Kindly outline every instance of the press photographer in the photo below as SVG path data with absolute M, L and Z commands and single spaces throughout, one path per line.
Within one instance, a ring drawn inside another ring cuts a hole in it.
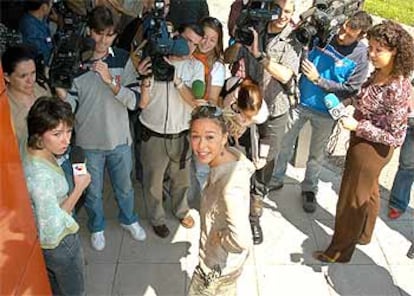
M 299 70 L 301 46 L 293 36 L 293 26 L 291 21 L 294 11 L 294 0 L 276 0 L 274 6 L 269 6 L 269 1 L 260 1 L 259 7 L 253 6 L 248 6 L 247 11 L 242 13 L 239 24 L 245 22 L 246 16 L 251 24 L 249 28 L 250 33 L 253 37 L 253 41 L 248 45 L 250 37 L 246 38 L 242 37 L 241 41 L 234 44 L 234 48 L 238 49 L 232 58 L 240 64 L 244 64 L 246 73 L 236 73 L 249 77 L 260 85 L 264 99 L 269 108 L 270 117 L 258 127 L 261 145 L 270 147 L 265 153 L 261 154 L 266 161 L 265 167 L 258 169 L 252 179 L 250 219 L 254 244 L 260 244 L 263 240 L 263 235 L 260 223 L 260 217 L 262 213 L 262 204 L 264 196 L 268 194 L 274 163 L 277 157 L 285 131 L 290 106 L 291 86 L 296 79 Z M 278 16 L 273 19 L 269 18 L 272 15 Z M 254 25 L 259 21 L 255 29 Z M 275 10 L 279 13 L 274 14 Z
M 305 212 L 314 212 L 316 208 L 316 197 L 318 189 L 318 182 L 322 164 L 324 160 L 325 150 L 327 144 L 335 123 L 328 110 L 332 102 L 329 97 L 335 96 L 341 101 L 356 93 L 366 78 L 368 70 L 367 46 L 361 41 L 372 24 L 372 19 L 366 12 L 358 11 L 346 20 L 334 37 L 327 40 L 329 44 L 317 43 L 304 58 L 301 67 L 302 74 L 299 81 L 300 103 L 292 112 L 292 119 L 290 128 L 283 140 L 283 145 L 274 174 L 275 184 L 274 189 L 282 188 L 288 162 L 291 158 L 298 135 L 305 123 L 310 121 L 312 130 L 311 143 L 304 180 L 301 185 L 303 206 Z M 300 25 L 295 34 L 296 38 L 299 32 L 304 32 L 305 25 Z M 312 41 L 313 36 L 309 37 L 304 33 L 299 36 L 306 36 L 305 41 Z M 322 32 L 333 30 L 330 28 L 326 29 L 322 26 Z M 316 15 L 311 13 L 310 19 L 306 18 L 309 22 Z
M 281 14 L 281 10 L 280 6 L 276 4 L 273 0 L 255 0 L 249 2 L 244 9 L 242 9 L 239 17 L 236 22 L 235 41 L 250 46 L 253 42 L 253 32 L 248 28 L 254 28 L 259 35 L 259 39 L 262 39 L 264 36 L 267 23 L 271 21 L 279 18 Z M 259 46 L 263 46 L 263 40 L 259 41 Z M 264 50 L 261 47 L 260 50 Z
M 143 193 L 147 202 L 149 219 L 155 233 L 161 238 L 165 238 L 169 235 L 170 231 L 167 225 L 163 203 L 163 183 L 165 174 L 170 181 L 169 193 L 172 200 L 172 212 L 184 227 L 191 228 L 194 224 L 194 220 L 189 214 L 189 208 L 187 198 L 187 193 L 189 186 L 190 158 L 191 154 L 188 139 L 189 120 L 193 107 L 205 101 L 196 99 L 191 88 L 196 80 L 204 82 L 204 69 L 202 63 L 196 59 L 192 55 L 197 46 L 201 41 L 204 34 L 202 28 L 197 25 L 187 25 L 181 34 L 189 51 L 189 55 L 169 55 L 167 60 L 173 68 L 173 80 L 161 81 L 150 77 L 143 80 L 141 87 L 141 105 L 142 111 L 139 118 L 142 128 L 141 158 L 143 170 Z
M 347 19 L 350 16 L 362 6 L 363 0 L 340 0 L 342 1 L 333 0 L 329 1 L 325 0 L 316 0 L 313 6 L 300 15 L 300 21 L 295 30 L 295 36 L 299 42 L 305 46 L 310 48 L 315 45 L 322 46 L 329 43 L 338 31 L 340 27 Z
M 43 57 L 43 62 L 46 66 L 50 59 L 54 44 L 53 43 L 51 31 L 49 25 L 49 16 L 51 13 L 52 5 L 52 1 L 48 0 L 27 0 L 23 2 L 25 11 L 19 22 L 19 30 L 21 33 L 23 38 L 23 42 L 32 46 L 37 49 L 37 53 Z

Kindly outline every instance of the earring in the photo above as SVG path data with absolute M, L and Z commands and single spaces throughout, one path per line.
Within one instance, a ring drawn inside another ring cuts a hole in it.
M 39 138 L 37 142 L 37 146 L 39 149 L 43 149 L 44 147 L 43 141 L 40 139 Z
M 223 146 L 221 152 L 220 151 L 220 156 L 223 157 L 224 155 L 224 151 L 225 153 L 226 146 Z

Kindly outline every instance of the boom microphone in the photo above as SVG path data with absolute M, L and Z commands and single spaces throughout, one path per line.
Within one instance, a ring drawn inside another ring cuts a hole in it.
M 327 108 L 329 113 L 334 120 L 337 120 L 342 117 L 347 115 L 346 111 L 346 107 L 342 104 L 336 95 L 332 93 L 328 93 L 324 98 L 324 103 Z
M 193 81 L 191 89 L 193 94 L 196 99 L 203 99 L 204 95 L 205 95 L 206 87 L 205 83 L 201 80 L 196 80 L 194 81 Z

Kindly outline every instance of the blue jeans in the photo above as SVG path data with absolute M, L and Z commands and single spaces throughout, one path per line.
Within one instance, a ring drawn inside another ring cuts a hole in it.
M 305 177 L 301 185 L 303 191 L 311 191 L 316 194 L 318 190 L 318 180 L 325 154 L 325 149 L 335 123 L 329 115 L 325 115 L 321 113 L 299 105 L 298 107 L 292 110 L 292 115 L 289 129 L 283 139 L 281 151 L 280 151 L 275 168 L 273 172 L 273 177 L 278 184 L 282 184 L 287 168 L 287 164 L 294 152 L 294 147 L 300 131 L 308 120 L 310 121 L 312 129 L 310 148 L 306 168 Z
M 399 163 L 399 167 L 394 180 L 391 192 L 389 204 L 390 206 L 399 210 L 403 212 L 407 209 L 410 199 L 411 189 L 414 179 L 414 128 L 411 127 L 407 129 L 406 137 L 400 151 Z
M 103 231 L 105 226 L 103 204 L 103 193 L 104 171 L 106 164 L 111 183 L 119 209 L 118 218 L 121 224 L 129 225 L 137 221 L 137 216 L 134 212 L 134 192 L 131 181 L 132 163 L 131 146 L 124 144 L 116 147 L 112 150 L 91 150 L 85 149 L 86 162 L 87 168 L 91 176 L 91 182 L 86 191 L 85 206 L 88 216 L 88 228 L 92 233 L 96 232 Z
M 59 245 L 54 249 L 42 249 L 45 261 L 48 275 L 53 295 L 85 295 L 85 265 L 83 252 L 78 233 L 70 234 L 63 238 Z

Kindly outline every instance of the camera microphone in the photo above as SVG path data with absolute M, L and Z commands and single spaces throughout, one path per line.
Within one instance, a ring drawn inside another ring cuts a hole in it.
M 324 97 L 324 101 L 325 105 L 328 110 L 329 113 L 334 120 L 338 120 L 340 118 L 344 116 L 346 116 L 346 108 L 334 93 L 329 93 Z
M 86 159 L 84 151 L 81 147 L 77 146 L 73 146 L 70 153 L 70 161 L 72 165 L 73 170 L 73 174 L 74 176 L 79 175 L 83 175 L 87 173 L 86 164 Z
M 171 55 L 181 56 L 185 56 L 189 54 L 189 49 L 187 41 L 181 36 L 179 36 L 172 40 L 172 44 L 170 52 Z
M 200 80 L 194 80 L 191 87 L 192 91 L 193 94 L 196 99 L 203 99 L 206 90 L 206 86 L 204 82 Z

